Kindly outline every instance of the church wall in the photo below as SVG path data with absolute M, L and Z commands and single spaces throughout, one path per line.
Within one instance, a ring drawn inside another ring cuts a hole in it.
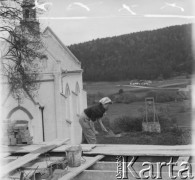
M 53 57 L 55 60 L 56 61 L 61 61 L 62 68 L 65 70 L 71 71 L 74 70 L 80 70 L 81 66 L 81 65 L 77 63 L 72 56 L 65 50 L 64 49 L 54 37 L 52 37 L 51 33 L 48 31 L 44 33 L 49 35 L 43 39 L 46 45 L 47 44 L 46 48 L 49 53 L 49 55 Z
M 55 111 L 54 86 L 54 82 L 52 81 L 48 82 L 43 82 L 40 87 L 39 91 L 38 102 L 42 105 L 40 106 L 44 106 L 43 114 L 44 118 L 45 140 L 48 141 L 52 140 L 56 138 L 56 126 L 55 115 Z

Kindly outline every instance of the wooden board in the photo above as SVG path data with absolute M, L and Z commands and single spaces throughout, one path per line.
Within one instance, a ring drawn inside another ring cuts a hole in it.
M 195 145 L 143 145 L 127 144 L 96 144 L 96 147 L 101 147 L 106 148 L 106 147 L 110 148 L 121 149 L 133 149 L 140 150 L 138 149 L 149 150 L 182 150 L 182 149 L 186 150 L 190 150 L 195 149 Z
M 90 159 L 92 160 L 87 161 L 82 165 L 76 168 L 64 176 L 59 179 L 60 180 L 68 180 L 72 179 L 82 172 L 86 169 L 91 166 L 95 163 L 100 160 L 104 157 L 103 155 L 100 155 L 96 156 L 92 158 Z
M 45 158 L 40 156 L 39 158 L 28 163 L 23 166 L 22 166 L 21 170 L 22 169 L 25 175 L 29 174 L 28 177 L 28 178 L 32 178 L 31 177 L 35 171 L 36 169 L 36 172 L 40 172 L 42 173 L 40 174 L 45 173 L 46 169 L 48 169 L 48 167 L 52 164 L 58 163 L 59 161 L 63 161 L 65 157 L 59 157 L 54 156 Z M 17 172 L 10 173 L 9 176 L 10 179 L 20 179 L 20 171 L 15 171 Z
M 82 150 L 84 152 L 89 152 L 97 146 L 93 144 L 94 145 L 90 144 L 81 144 Z M 52 150 L 52 152 L 64 152 L 72 145 L 65 145 L 61 146 Z
M 10 156 L 12 154 L 8 153 L 1 152 L 0 154 L 0 158 L 4 158 Z
M 33 151 L 41 147 L 45 146 L 45 144 L 41 144 L 43 143 L 39 144 L 25 145 L 9 146 L 2 146 L 1 148 L 3 152 L 10 153 L 28 153 Z
M 96 154 L 105 155 L 111 155 L 115 156 L 119 155 L 130 156 L 190 156 L 194 153 L 193 152 L 192 146 L 168 146 L 146 145 L 115 145 L 117 146 L 111 145 L 103 145 L 97 144 L 96 147 L 89 152 L 84 152 L 84 154 L 89 155 L 98 155 Z
M 152 151 L 156 152 L 160 150 L 163 151 L 175 152 L 184 150 L 190 153 L 194 150 L 195 152 L 195 146 L 191 145 L 177 145 L 173 146 L 153 145 L 133 145 L 115 144 L 98 144 L 94 145 L 86 144 L 81 144 L 82 147 L 84 152 L 92 152 L 92 153 L 102 148 L 104 150 L 105 148 L 106 152 L 108 148 L 112 150 L 120 151 L 120 150 L 128 152 L 133 151 L 139 151 L 137 152 L 141 151 L 139 150 L 146 151 L 144 150 L 153 152 Z M 45 145 L 43 144 L 31 145 L 18 147 L 14 146 L 7 147 L 3 146 L 2 149 L 5 152 L 13 152 L 17 154 L 18 153 L 28 153 L 33 151 L 40 147 L 42 147 Z M 58 147 L 60 148 L 56 148 L 51 152 L 64 152 L 69 146 L 70 145 L 66 145 L 62 146 Z
M 37 149 L 26 155 L 21 157 L 14 161 L 10 163 L 9 163 L 3 167 L 3 172 L 2 170 L 1 176 L 4 176 L 9 173 L 18 168 L 19 168 L 29 162 L 36 159 L 37 158 L 42 154 L 52 150 L 53 149 L 58 147 L 66 143 L 69 139 L 68 139 L 64 141 L 60 140 L 57 140 L 50 142 L 46 145 L 42 147 Z

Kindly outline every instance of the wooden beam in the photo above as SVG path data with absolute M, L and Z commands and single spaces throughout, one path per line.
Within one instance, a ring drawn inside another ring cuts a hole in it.
M 6 175 L 14 170 L 15 170 L 21 167 L 27 163 L 38 158 L 39 156 L 40 155 L 60 146 L 66 143 L 69 139 L 68 139 L 64 141 L 60 140 L 57 140 L 50 142 L 46 145 L 42 147 L 37 149 L 26 155 L 21 157 L 14 161 L 10 163 L 9 163 L 3 167 L 3 170 L 1 174 L 2 177 Z
M 40 172 L 45 174 L 45 172 L 48 173 L 52 172 L 50 168 L 50 170 L 47 168 L 51 167 L 51 165 L 55 166 L 55 165 L 60 163 L 58 162 L 62 162 L 65 158 L 66 157 L 50 157 L 46 159 L 45 158 L 41 158 L 41 155 L 39 158 L 28 163 L 23 166 L 22 165 L 22 170 L 26 176 L 28 173 L 28 178 L 30 179 L 34 174 L 32 173 L 36 171 L 38 173 Z M 20 179 L 21 172 L 20 171 L 16 171 L 14 172 L 9 174 L 9 178 L 12 179 Z M 58 169 L 61 169 L 61 166 L 57 166 L 59 165 L 56 166 L 60 168 Z
M 84 152 L 89 152 L 97 146 L 94 144 L 81 144 L 82 150 Z M 61 146 L 52 150 L 52 152 L 63 152 L 72 146 L 70 145 L 65 145 Z
M 115 145 L 117 146 L 109 145 L 101 145 L 97 144 L 95 148 L 88 152 L 84 152 L 84 154 L 89 155 L 98 155 L 96 154 L 103 155 L 110 155 L 117 156 L 121 155 L 126 156 L 192 156 L 192 151 L 194 148 L 191 146 L 167 146 L 162 147 L 164 146 L 149 145 L 149 147 L 148 147 L 144 145 Z
M 102 155 L 97 155 L 99 156 L 95 156 L 94 158 L 87 162 L 86 160 L 85 164 L 82 165 L 76 168 L 71 172 L 70 172 L 64 176 L 59 179 L 60 180 L 68 180 L 72 179 L 82 172 L 86 169 L 91 166 L 95 163 L 105 157 Z
M 119 153 L 116 155 L 120 155 L 120 151 L 125 154 L 131 153 L 135 154 L 136 152 L 140 154 L 146 154 L 151 155 L 152 153 L 161 155 L 164 153 L 167 157 L 167 154 L 171 155 L 171 156 L 175 154 L 175 156 L 185 156 L 192 154 L 193 150 L 195 150 L 195 148 L 191 145 L 181 145 L 169 146 L 149 145 L 136 145 L 108 144 L 96 144 L 95 147 L 93 145 L 81 144 L 81 145 L 83 149 L 84 153 L 88 151 L 90 152 L 87 154 L 100 154 L 96 152 L 101 152 L 105 151 L 109 156 L 109 152 L 113 152 Z M 2 150 L 5 152 L 24 153 L 28 153 L 36 149 L 41 146 L 43 146 L 43 144 L 38 144 L 40 145 L 31 145 L 18 148 L 9 146 L 11 147 L 8 148 L 2 147 Z M 55 148 L 57 149 L 52 150 L 52 152 L 64 152 L 66 147 L 68 147 L 68 145 L 64 145 L 66 146 L 62 146 L 59 148 Z M 182 154 L 183 151 L 183 155 Z
M 115 156 L 119 155 L 128 156 L 191 156 L 194 148 L 194 150 L 195 150 L 194 146 L 190 145 L 186 145 L 168 146 L 148 145 L 120 145 L 100 144 L 96 144 L 96 147 L 89 152 L 84 152 L 84 154 L 93 155 L 101 154 L 102 155 L 111 155 Z

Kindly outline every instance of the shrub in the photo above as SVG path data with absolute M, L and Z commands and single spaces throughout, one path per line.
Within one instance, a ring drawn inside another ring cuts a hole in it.
M 124 116 L 114 119 L 111 123 L 110 121 L 113 131 L 116 133 L 122 132 L 133 131 L 142 131 L 142 119 L 140 118 L 134 118 L 126 116 Z
M 122 89 L 120 89 L 118 93 L 120 94 L 124 93 L 124 90 Z
M 154 97 L 156 103 L 157 102 L 168 102 L 175 101 L 176 97 L 177 99 L 177 95 L 176 91 L 151 91 L 147 93 L 146 96 L 147 97 Z
M 161 127 L 161 131 L 164 132 L 170 132 L 175 128 L 177 128 L 177 122 L 175 118 L 171 118 L 167 116 L 161 115 L 159 118 L 159 122 Z
M 125 104 L 131 103 L 137 101 L 137 96 L 136 98 L 135 94 L 129 93 L 124 93 L 120 94 L 117 94 L 113 96 L 113 101 L 115 101 L 117 103 L 127 103 Z

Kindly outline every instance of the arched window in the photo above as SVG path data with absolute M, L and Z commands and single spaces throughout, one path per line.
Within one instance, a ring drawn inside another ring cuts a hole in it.
M 75 93 L 78 95 L 80 93 L 80 89 L 78 81 L 76 84 Z
M 70 96 L 70 91 L 69 86 L 70 85 L 66 84 L 65 92 L 65 96 L 68 97 Z

